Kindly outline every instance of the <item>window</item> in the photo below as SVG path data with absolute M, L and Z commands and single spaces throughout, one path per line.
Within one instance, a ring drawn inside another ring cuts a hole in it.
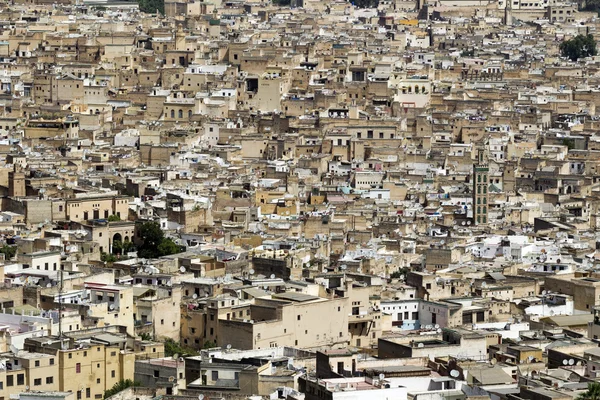
M 114 356 L 112 357 L 116 356 L 116 351 L 112 351 L 111 354 L 111 356 Z
M 115 378 L 116 375 L 115 370 L 112 370 L 111 373 L 111 378 Z
M 46 377 L 46 384 L 53 384 L 53 376 L 49 376 L 51 377 Z
M 211 371 L 211 378 L 213 381 L 217 381 L 219 376 L 218 371 Z
M 90 388 L 86 388 L 86 398 L 90 398 L 91 396 L 91 390 Z
M 7 387 L 11 387 L 14 386 L 14 376 L 12 375 L 7 375 L 6 378 L 7 378 L 6 383 L 7 381 Z
M 41 386 L 42 384 L 42 380 L 41 378 L 37 378 L 35 379 L 34 380 L 34 386 Z
M 154 377 L 157 378 L 159 377 L 159 370 L 154 370 L 153 373 Z
M 20 386 L 25 384 L 24 374 L 18 374 L 17 377 L 17 386 Z
M 49 365 L 54 365 L 55 361 L 54 358 L 50 358 L 49 363 Z
M 76 363 L 76 373 L 81 373 L 81 363 Z
M 34 364 L 36 366 L 34 367 L 39 367 L 40 365 L 40 361 L 38 360 L 36 360 Z

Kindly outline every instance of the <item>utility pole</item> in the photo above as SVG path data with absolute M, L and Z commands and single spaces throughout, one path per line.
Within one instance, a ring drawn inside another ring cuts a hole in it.
M 62 339 L 62 304 L 63 282 L 63 273 L 62 266 L 61 264 L 61 268 L 59 271 L 60 276 L 59 289 L 59 308 L 58 313 L 59 333 L 59 339 Z M 62 341 L 61 343 L 61 348 L 62 346 Z

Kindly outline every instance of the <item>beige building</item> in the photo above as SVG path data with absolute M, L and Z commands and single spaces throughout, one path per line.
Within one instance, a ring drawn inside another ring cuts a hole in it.
M 109 389 L 120 380 L 133 379 L 135 356 L 133 352 L 125 350 L 123 338 L 107 333 L 91 337 L 89 342 L 85 341 L 78 342 L 66 337 L 61 340 L 54 337 L 47 337 L 26 339 L 25 346 L 26 350 L 44 353 L 42 358 L 34 359 L 22 366 L 33 383 L 32 389 L 36 386 L 36 382 L 41 383 L 38 390 L 57 390 L 76 393 L 76 399 L 102 399 L 105 390 Z
M 348 326 L 350 309 L 348 297 L 338 297 L 327 299 L 294 292 L 275 294 L 268 298 L 260 298 L 254 299 L 254 304 L 241 304 L 234 302 L 226 307 L 231 309 L 222 319 L 221 308 L 218 304 L 220 298 L 209 302 L 208 312 L 210 322 L 219 312 L 218 329 L 213 331 L 214 335 L 206 337 L 216 342 L 220 346 L 231 344 L 234 348 L 245 349 L 257 349 L 282 346 L 291 346 L 305 348 L 320 348 L 343 347 L 349 342 Z M 327 319 L 322 318 L 326 315 Z

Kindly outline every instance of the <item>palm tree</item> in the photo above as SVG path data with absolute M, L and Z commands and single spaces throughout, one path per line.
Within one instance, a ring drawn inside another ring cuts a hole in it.
M 588 390 L 577 397 L 576 400 L 600 400 L 600 383 L 594 382 L 588 384 Z

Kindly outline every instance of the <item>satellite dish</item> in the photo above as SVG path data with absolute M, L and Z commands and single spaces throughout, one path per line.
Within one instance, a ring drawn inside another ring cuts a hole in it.
M 492 366 L 496 364 L 497 363 L 497 359 L 493 358 L 490 360 L 490 363 Z
M 49 282 L 46 286 L 47 288 L 51 288 L 52 286 L 51 282 L 50 284 Z
M 181 273 L 185 273 L 186 272 L 186 268 L 182 266 L 179 268 L 179 270 Z
M 227 344 L 226 348 L 228 349 L 226 350 L 229 350 L 233 347 L 232 346 L 231 344 Z
M 249 272 L 250 275 L 253 275 L 255 273 L 254 269 L 250 269 Z
M 204 400 L 204 395 L 203 394 L 199 394 L 198 396 L 198 400 Z
M 441 328 L 440 327 L 439 324 L 435 324 L 434 328 L 435 327 L 437 329 Z
M 441 333 L 442 331 L 441 327 L 440 329 L 439 327 L 437 330 L 437 333 Z
M 418 343 L 417 347 L 419 348 L 423 348 L 424 346 L 424 344 L 422 343 Z
M 197 299 L 198 296 L 195 292 L 192 296 L 193 299 Z
M 109 310 L 113 311 L 115 308 L 114 304 L 110 304 L 109 306 Z
M 454 369 L 450 371 L 450 373 L 451 377 L 456 378 L 458 378 L 460 375 L 459 371 L 458 371 Z
M 401 274 L 403 275 L 400 275 L 400 279 L 403 280 L 405 279 L 405 275 Z
M 379 373 L 379 378 L 380 380 L 384 380 L 385 378 L 385 376 L 382 372 L 380 375 Z
M 569 359 L 568 362 L 569 365 L 572 366 L 575 364 L 575 360 L 573 359 Z
M 86 316 L 91 316 L 93 315 L 93 311 L 90 309 L 88 309 L 86 313 L 88 315 Z
M 270 277 L 270 279 L 275 279 L 275 274 L 271 274 Z
M 481 287 L 486 288 L 487 287 L 487 283 L 486 282 L 482 282 Z
M 546 289 L 545 291 L 544 289 L 542 292 L 542 295 L 546 295 L 547 293 Z
M 563 365 L 566 365 L 564 366 L 568 365 L 568 361 L 569 360 L 565 359 L 562 361 Z
M 170 382 L 174 382 L 175 378 L 174 376 L 169 376 L 168 381 Z

